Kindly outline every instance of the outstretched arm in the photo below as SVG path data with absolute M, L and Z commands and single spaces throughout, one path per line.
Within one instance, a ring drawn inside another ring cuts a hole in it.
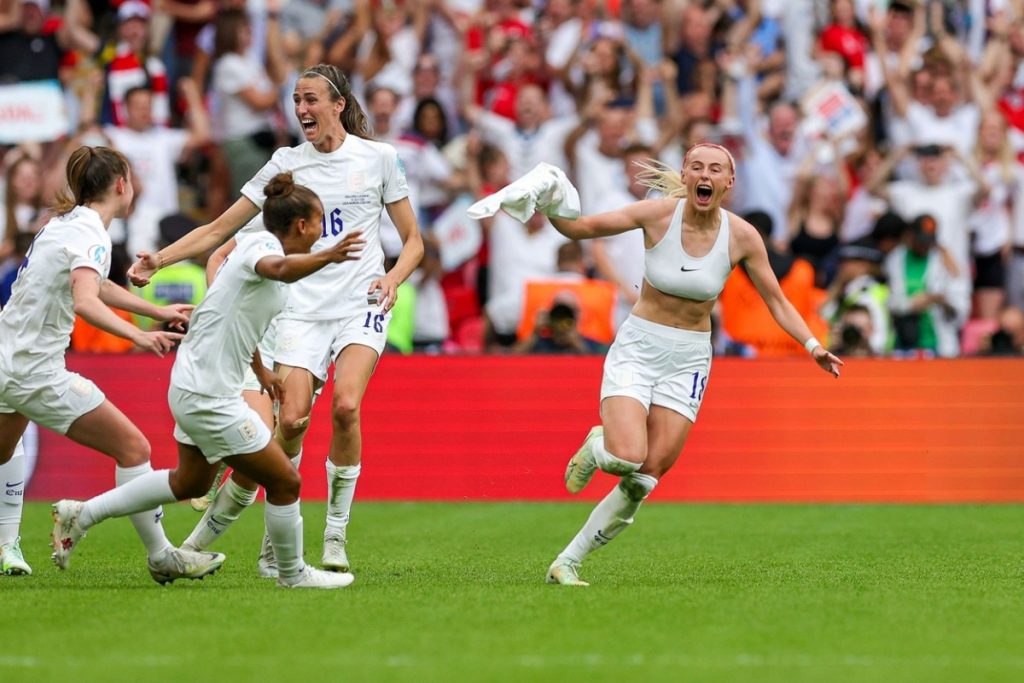
M 256 216 L 261 210 L 251 200 L 243 196 L 212 222 L 195 229 L 179 240 L 155 253 L 143 252 L 137 255 L 139 259 L 131 267 L 128 272 L 129 279 L 137 286 L 147 285 L 150 278 L 158 269 L 182 260 L 198 256 L 216 247 L 229 237 L 233 235 L 246 223 Z
M 740 247 L 741 258 L 745 263 L 747 273 L 778 324 L 795 340 L 805 346 L 820 367 L 837 378 L 843 362 L 837 357 L 826 350 L 813 336 L 808 326 L 794 306 L 785 296 L 770 266 L 766 249 L 761 237 L 751 225 L 734 216 L 730 216 L 730 226 L 735 231 Z
M 583 216 L 574 220 L 552 217 L 548 217 L 552 224 L 562 235 L 577 240 L 604 237 L 622 233 L 633 229 L 645 227 L 666 211 L 665 199 L 638 201 L 620 209 L 591 216 Z

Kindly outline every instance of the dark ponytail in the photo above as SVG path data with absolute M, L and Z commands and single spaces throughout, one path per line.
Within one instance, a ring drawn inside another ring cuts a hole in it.
M 128 179 L 129 163 L 121 153 L 107 147 L 97 147 L 81 146 L 71 154 L 66 167 L 67 186 L 58 193 L 53 208 L 54 215 L 64 215 L 76 206 L 98 201 L 103 199 L 118 177 Z
M 300 218 L 311 219 L 315 209 L 320 207 L 320 201 L 317 195 L 307 187 L 295 184 L 291 172 L 286 172 L 277 175 L 265 186 L 264 191 L 266 198 L 262 211 L 264 224 L 267 230 L 280 237 L 288 234 L 294 221 Z
M 299 77 L 306 78 L 324 79 L 328 81 L 327 90 L 332 101 L 337 101 L 343 97 L 345 101 L 345 107 L 341 113 L 340 120 L 346 132 L 368 140 L 373 137 L 368 119 L 361 106 L 353 94 L 350 82 L 343 72 L 334 65 L 326 64 L 318 64 L 303 71 Z

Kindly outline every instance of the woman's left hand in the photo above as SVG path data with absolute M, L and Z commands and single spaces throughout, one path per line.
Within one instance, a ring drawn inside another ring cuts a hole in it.
M 385 313 L 391 310 L 397 301 L 397 293 L 398 283 L 394 282 L 389 276 L 372 281 L 368 291 L 368 295 L 373 295 L 376 291 L 378 298 L 378 304 Z
M 173 329 L 182 330 L 189 321 L 195 306 L 190 304 L 171 304 L 161 308 L 161 316 L 159 320 L 170 323 L 169 327 Z
M 837 379 L 840 375 L 839 368 L 844 365 L 843 361 L 833 354 L 828 351 L 822 346 L 818 345 L 812 352 L 812 356 L 817 364 L 824 370 L 832 375 Z

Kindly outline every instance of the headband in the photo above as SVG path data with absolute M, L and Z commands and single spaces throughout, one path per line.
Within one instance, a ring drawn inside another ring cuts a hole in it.
M 331 79 L 320 73 L 312 70 L 307 70 L 302 73 L 301 77 L 316 76 L 322 78 L 334 89 L 336 93 L 339 97 L 343 97 L 338 87 Z

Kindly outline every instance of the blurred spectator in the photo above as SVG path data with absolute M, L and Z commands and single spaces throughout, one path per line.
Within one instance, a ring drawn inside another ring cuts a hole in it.
M 524 224 L 499 211 L 489 228 L 489 245 L 492 254 L 496 255 L 489 265 L 489 299 L 485 308 L 488 325 L 485 341 L 489 350 L 512 346 L 516 339 L 516 330 L 519 324 L 527 280 L 549 277 L 557 272 L 557 248 L 568 240 L 554 229 L 546 217 L 537 213 Z
M 830 348 L 831 352 L 847 357 L 871 357 L 876 355 L 869 341 L 875 335 L 872 316 L 869 308 L 860 304 L 852 304 L 843 311 L 840 319 L 833 329 Z
M 18 154 L 7 168 L 3 199 L 0 205 L 0 217 L 3 221 L 3 238 L 0 244 L 0 260 L 10 255 L 15 249 L 16 236 L 23 233 L 34 234 L 40 227 L 44 209 L 42 199 L 42 175 L 40 163 L 27 154 Z
M 449 335 L 449 319 L 447 303 L 440 282 L 443 275 L 440 250 L 437 240 L 429 235 L 424 235 L 424 257 L 419 267 L 409 279 L 416 291 L 415 325 L 413 336 L 413 348 L 420 351 L 439 352 Z
M 124 125 L 127 118 L 125 107 L 125 97 L 130 88 L 147 86 L 153 92 L 152 117 L 154 124 L 162 126 L 167 125 L 170 119 L 169 83 L 164 63 L 149 51 L 149 33 L 151 13 L 149 5 L 139 0 L 127 0 L 118 6 L 117 15 L 116 43 L 105 48 L 99 60 L 105 74 L 105 87 L 100 114 L 100 121 L 105 124 Z
M 216 126 L 223 136 L 221 149 L 230 174 L 232 199 L 240 196 L 240 188 L 261 169 L 269 159 L 277 143 L 274 132 L 272 114 L 278 103 L 277 89 L 263 65 L 246 55 L 253 38 L 249 16 L 243 10 L 227 10 L 220 13 L 217 19 L 212 87 L 221 102 Z
M 985 351 L 986 355 L 997 356 L 1019 356 L 1024 355 L 1024 311 L 1012 306 L 1004 309 L 999 316 L 999 328 L 988 338 Z
M 745 347 L 736 355 L 774 356 L 792 354 L 803 348 L 775 324 L 770 311 L 741 263 L 728 278 L 719 298 L 723 331 L 733 343 Z M 814 285 L 815 275 L 813 266 L 806 260 L 778 250 L 770 239 L 773 229 L 770 216 L 764 212 L 753 212 L 743 217 L 758 230 L 764 240 L 770 265 L 786 297 L 816 333 L 824 327 L 816 309 L 820 296 Z
M 13 285 L 18 275 L 20 268 L 33 241 L 34 235 L 30 233 L 18 233 L 14 238 L 10 255 L 0 262 L 0 307 L 5 306 L 11 295 Z
M 595 104 L 596 113 L 592 115 L 588 112 L 566 140 L 566 151 L 572 176 L 579 191 L 582 209 L 586 213 L 593 213 L 601 198 L 614 187 L 625 188 L 628 184 L 622 161 L 623 151 L 632 144 L 650 142 L 639 140 L 634 125 L 634 112 L 628 103 L 620 101 Z
M 1006 264 L 1010 246 L 1011 224 L 1015 204 L 1021 201 L 1024 190 L 1024 167 L 1016 159 L 1006 133 L 1005 119 L 996 110 L 983 113 L 975 155 L 981 175 L 990 190 L 970 218 L 974 275 L 974 317 L 985 319 L 995 319 L 1005 304 L 1007 275 Z
M 590 247 L 597 274 L 604 279 L 614 283 L 618 289 L 618 295 L 614 318 L 616 329 L 625 319 L 638 299 L 643 280 L 645 249 L 643 230 L 631 230 L 614 236 L 591 241 Z M 608 191 L 599 197 L 595 206 L 595 212 L 605 212 L 621 208 L 629 204 L 647 197 L 649 190 L 639 179 L 644 169 L 638 164 L 649 161 L 652 155 L 650 148 L 636 144 L 626 149 L 623 154 L 622 163 L 628 183 L 625 187 L 617 185 L 610 187 Z
M 728 71 L 730 78 L 739 77 L 731 87 L 736 94 L 728 99 L 732 108 L 726 108 L 724 116 L 731 120 L 739 120 L 742 126 L 743 148 L 737 159 L 737 180 L 734 195 L 734 210 L 741 212 L 763 211 L 771 217 L 775 232 L 773 239 L 784 244 L 789 236 L 786 215 L 791 204 L 793 186 L 800 162 L 804 157 L 805 144 L 799 139 L 798 130 L 801 116 L 799 110 L 790 103 L 780 100 L 770 105 L 766 112 L 767 121 L 763 127 L 757 116 L 759 110 L 755 75 L 740 64 Z
M 909 222 L 921 214 L 932 215 L 937 223 L 937 242 L 950 253 L 956 265 L 956 277 L 968 277 L 970 261 L 968 231 L 968 221 L 975 204 L 987 195 L 987 186 L 978 174 L 973 161 L 960 155 L 955 148 L 945 148 L 935 145 L 926 145 L 913 148 L 921 180 L 902 180 L 885 184 L 892 170 L 911 150 L 904 147 L 889 156 L 869 182 L 869 190 L 886 200 L 891 208 Z M 957 180 L 950 171 L 950 158 L 957 158 L 972 172 L 975 182 Z
M 149 284 L 138 292 L 140 297 L 158 306 L 163 306 L 176 303 L 199 305 L 206 293 L 207 285 L 205 266 L 189 260 L 184 260 L 162 268 L 153 275 Z M 170 215 L 159 221 L 159 241 L 155 249 L 161 249 L 184 237 L 196 227 L 196 223 L 181 215 Z M 139 317 L 135 323 L 145 329 L 155 324 L 147 318 Z
M 429 53 L 423 53 L 418 57 L 412 73 L 412 92 L 401 99 L 394 115 L 395 125 L 401 129 L 416 128 L 415 118 L 424 101 L 434 101 L 443 117 L 443 127 L 446 134 L 442 146 L 459 130 L 458 101 L 457 95 L 451 87 L 442 84 L 440 65 L 437 58 Z
M 798 170 L 788 214 L 789 248 L 793 255 L 804 259 L 814 267 L 816 275 L 815 282 L 818 287 L 825 287 L 831 279 L 834 269 L 834 253 L 839 244 L 839 232 L 849 190 L 846 170 L 837 144 L 820 146 L 805 158 Z M 822 173 L 818 162 L 823 152 L 830 156 L 834 167 L 831 173 Z
M 555 119 L 551 117 L 547 97 L 543 89 L 534 85 L 527 85 L 519 90 L 515 100 L 515 121 L 473 105 L 466 107 L 466 116 L 470 123 L 478 128 L 484 141 L 496 146 L 504 153 L 510 164 L 510 177 L 514 179 L 524 175 L 541 161 L 566 169 L 568 164 L 564 151 L 565 142 L 569 134 L 577 125 L 578 119 L 574 116 Z
M 873 355 L 883 355 L 891 349 L 891 327 L 888 307 L 889 289 L 881 280 L 882 253 L 870 240 L 862 240 L 841 247 L 838 252 L 839 264 L 837 273 L 827 292 L 827 298 L 822 310 L 822 316 L 831 322 L 833 331 L 832 339 L 842 339 L 842 328 L 847 310 L 854 306 L 864 307 L 869 313 L 871 321 L 870 332 L 866 338 Z
M 575 297 L 569 291 L 561 295 L 557 295 L 550 309 L 541 311 L 537 315 L 534 329 L 530 336 L 515 345 L 514 351 L 518 353 L 551 354 L 594 354 L 603 352 L 604 348 L 600 343 L 581 334 L 578 327 L 579 315 L 579 307 Z
M 82 14 L 82 0 L 67 0 L 63 18 L 50 16 L 50 0 L 2 0 L 0 4 L 0 84 L 46 80 L 58 80 L 62 58 L 66 52 L 77 49 L 90 54 L 98 48 L 98 41 L 95 35 L 84 26 Z
M 936 243 L 937 223 L 929 214 L 917 218 L 907 230 L 904 244 L 893 250 L 885 260 L 885 270 L 890 289 L 889 308 L 892 313 L 895 336 L 894 348 L 898 351 L 927 351 L 942 357 L 952 357 L 959 354 L 960 329 L 966 320 L 970 309 L 967 280 L 952 275 L 955 265 Z
M 132 166 L 133 175 L 138 176 L 144 185 L 142 194 L 136 199 L 136 205 L 141 204 L 159 220 L 180 211 L 178 192 L 174 190 L 177 180 L 176 165 L 186 153 L 199 148 L 209 140 L 209 124 L 198 88 L 191 79 L 183 78 L 178 81 L 178 86 L 189 108 L 189 130 L 156 126 L 153 117 L 153 93 L 148 87 L 140 86 L 130 89 L 125 96 L 125 126 L 107 126 L 104 131 L 115 147 L 127 157 Z M 151 251 L 153 245 L 140 245 L 140 249 Z

